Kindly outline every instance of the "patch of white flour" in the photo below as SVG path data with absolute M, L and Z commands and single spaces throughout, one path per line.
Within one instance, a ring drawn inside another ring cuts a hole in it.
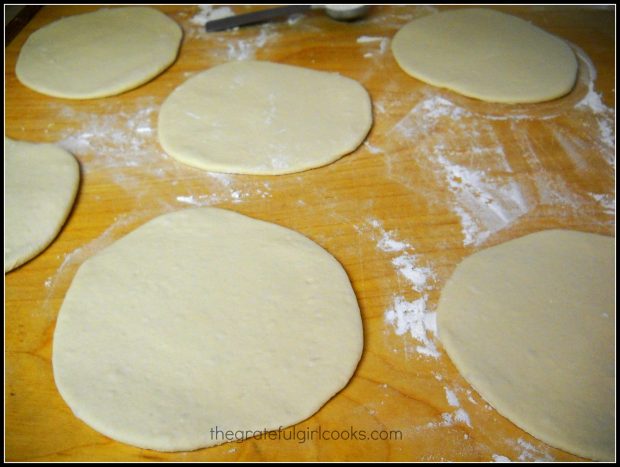
M 366 45 L 376 43 L 378 43 L 378 49 L 368 52 L 364 53 L 364 58 L 371 58 L 377 56 L 383 56 L 388 49 L 390 41 L 389 37 L 375 36 L 359 36 L 357 39 L 357 43 Z
M 410 283 L 412 288 L 417 292 L 421 293 L 430 288 L 427 283 L 433 276 L 432 270 L 428 267 L 419 266 L 419 259 L 418 255 L 404 254 L 392 259 L 392 263 L 403 277 Z
M 437 358 L 441 355 L 434 341 L 437 335 L 436 316 L 436 312 L 427 312 L 427 301 L 428 297 L 424 296 L 416 300 L 410 301 L 405 300 L 402 296 L 395 296 L 392 304 L 386 311 L 384 317 L 386 322 L 394 328 L 394 332 L 398 335 L 408 334 L 420 343 L 414 347 L 419 354 L 430 357 Z
M 225 47 L 224 51 L 225 57 L 228 61 L 238 61 L 255 59 L 258 50 L 263 48 L 280 37 L 280 33 L 276 32 L 276 27 L 272 24 L 268 23 L 260 26 L 257 33 L 250 37 L 247 37 L 247 33 L 242 38 L 238 38 L 233 35 L 232 37 L 225 37 L 217 36 L 216 40 L 219 44 L 220 48 Z M 212 52 L 216 55 L 223 55 L 218 48 Z
M 378 154 L 383 153 L 383 150 L 380 148 L 376 146 L 371 145 L 367 140 L 364 144 L 364 147 L 372 154 Z
M 516 442 L 517 446 L 521 448 L 522 450 L 518 457 L 518 460 L 524 462 L 552 462 L 556 459 L 548 453 L 537 448 L 530 443 L 527 442 L 520 437 Z
M 205 28 L 206 22 L 220 19 L 235 15 L 231 8 L 227 7 L 215 7 L 212 5 L 197 5 L 198 9 L 192 17 L 185 21 L 181 21 L 186 36 L 191 39 L 198 38 L 208 38 L 208 34 Z
M 434 341 L 437 334 L 436 313 L 428 310 L 428 291 L 432 289 L 435 276 L 430 265 L 424 264 L 420 256 L 414 253 L 414 249 L 409 242 L 399 239 L 397 232 L 385 230 L 381 221 L 369 217 L 363 227 L 357 227 L 358 233 L 370 231 L 371 238 L 375 241 L 378 250 L 392 257 L 391 262 L 398 274 L 399 281 L 403 278 L 405 291 L 414 292 L 418 298 L 409 301 L 403 294 L 395 294 L 392 298 L 392 302 L 384 313 L 384 319 L 386 323 L 393 327 L 395 334 L 409 336 L 417 341 L 414 348 L 418 354 L 429 357 L 438 358 L 440 354 Z M 405 350 L 410 350 L 406 345 Z
M 588 88 L 587 94 L 575 105 L 576 109 L 586 112 L 590 120 L 594 120 L 595 124 L 589 124 L 589 122 L 583 122 L 596 132 L 595 138 L 595 142 L 600 145 L 604 156 L 609 165 L 615 169 L 615 110 L 605 105 L 601 94 L 597 93 L 595 89 L 595 83 L 597 75 L 596 69 L 591 60 L 584 51 L 577 47 L 575 47 L 577 55 L 581 63 L 586 66 L 590 80 L 586 83 Z
M 228 7 L 224 7 L 214 8 L 213 5 L 198 5 L 199 10 L 190 20 L 191 23 L 199 26 L 204 27 L 207 22 L 225 18 L 229 17 L 234 15 L 234 12 Z
M 443 145 L 439 145 L 434 148 L 434 155 L 444 172 L 448 188 L 455 196 L 454 212 L 460 217 L 464 239 L 464 245 L 480 245 L 493 233 L 506 227 L 527 212 L 529 208 L 517 181 L 509 178 L 505 180 L 497 179 L 485 171 L 470 168 L 451 162 L 446 155 L 446 149 Z
M 357 39 L 357 43 L 365 43 L 376 42 L 380 42 L 385 38 L 381 36 L 359 36 Z
M 509 226 L 531 209 L 531 204 L 526 197 L 508 161 L 504 145 L 495 132 L 493 124 L 480 118 L 445 98 L 424 90 L 409 112 L 395 124 L 388 134 L 405 142 L 411 149 L 411 156 L 421 170 L 427 172 L 437 181 L 439 186 L 445 186 L 451 194 L 448 204 L 460 220 L 464 246 L 480 246 L 493 234 Z M 389 176 L 414 190 L 414 184 L 401 169 L 395 168 L 388 152 L 384 151 Z
M 155 135 L 155 117 L 159 108 L 153 97 L 137 99 L 135 111 L 121 109 L 112 105 L 104 105 L 103 113 L 91 113 L 79 111 L 68 105 L 52 104 L 60 117 L 71 122 L 61 135 L 59 145 L 77 156 L 81 156 L 87 163 L 83 165 L 86 172 L 104 168 L 141 167 L 145 168 L 153 162 L 161 159 L 165 154 L 158 148 Z
M 468 413 L 462 408 L 459 400 L 455 392 L 446 386 L 445 385 L 444 389 L 446 396 L 447 401 L 450 406 L 455 408 L 454 412 L 441 414 L 443 419 L 449 419 L 456 423 L 461 423 L 467 425 L 468 427 L 472 427 L 471 421 Z
M 246 200 L 262 198 L 263 199 L 272 197 L 269 184 L 267 183 L 246 184 L 241 187 L 236 187 L 230 179 L 226 179 L 223 189 L 217 190 L 207 194 L 192 194 L 176 196 L 176 202 L 196 206 L 214 206 L 226 202 L 230 202 L 237 204 Z M 217 181 L 218 178 L 214 177 Z M 221 184 L 222 181 L 218 180 Z
M 460 407 L 460 404 L 455 392 L 450 389 L 446 386 L 444 389 L 446 394 L 446 398 L 449 404 L 450 405 L 454 407 Z

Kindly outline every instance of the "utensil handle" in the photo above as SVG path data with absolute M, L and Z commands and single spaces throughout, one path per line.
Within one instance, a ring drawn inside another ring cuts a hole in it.
M 304 12 L 310 9 L 312 5 L 289 5 L 285 6 L 257 11 L 253 12 L 224 18 L 206 22 L 205 27 L 208 32 L 220 31 L 236 27 L 265 22 L 272 19 Z

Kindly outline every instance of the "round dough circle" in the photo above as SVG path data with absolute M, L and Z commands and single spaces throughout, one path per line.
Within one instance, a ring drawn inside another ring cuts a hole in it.
M 52 23 L 32 33 L 20 51 L 16 67 L 17 78 L 26 86 L 47 95 L 72 99 L 87 99 L 115 95 L 139 86 L 159 74 L 175 60 L 182 36 L 182 30 L 176 23 L 160 11 L 146 7 L 125 7 L 109 9 L 101 9 L 95 12 L 66 17 Z
M 5 137 L 5 231 L 4 268 L 7 272 L 23 264 L 43 251 L 54 239 L 62 227 L 73 205 L 79 184 L 80 176 L 78 163 L 70 153 L 52 144 L 39 144 L 15 141 Z
M 555 230 L 535 233 L 476 253 L 461 262 L 442 291 L 438 309 L 439 334 L 445 348 L 459 371 L 491 405 L 517 425 L 550 445 L 584 457 L 609 460 L 614 458 L 615 338 L 615 297 L 614 238 L 572 231 Z
M 531 103 L 554 99 L 570 92 L 576 82 L 578 65 L 575 55 L 569 46 L 562 40 L 519 18 L 489 9 L 472 8 L 447 11 L 414 20 L 398 31 L 392 42 L 392 49 L 395 59 L 403 70 L 412 76 L 435 86 L 447 88 L 464 95 L 486 101 L 504 103 Z
M 321 72 L 293 66 L 257 61 L 239 61 L 216 66 L 191 78 L 180 86 L 166 99 L 160 111 L 158 129 L 160 142 L 165 151 L 183 163 L 208 170 L 230 173 L 257 174 L 281 174 L 297 172 L 325 165 L 356 149 L 364 139 L 372 124 L 371 102 L 368 93 L 358 82 L 334 73 Z
M 163 215 L 148 222 L 86 261 L 79 269 L 62 305 L 56 328 L 53 347 L 54 376 L 61 395 L 78 418 L 109 437 L 135 446 L 163 451 L 191 450 L 224 442 L 214 430 L 230 431 L 276 429 L 294 424 L 308 418 L 349 382 L 361 355 L 363 340 L 360 312 L 350 282 L 341 265 L 316 243 L 289 229 L 217 208 L 194 208 Z

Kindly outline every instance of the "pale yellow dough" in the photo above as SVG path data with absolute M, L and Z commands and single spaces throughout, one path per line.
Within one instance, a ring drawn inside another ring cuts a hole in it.
M 179 161 L 203 169 L 220 172 L 254 174 L 282 174 L 301 171 L 327 164 L 354 150 L 362 143 L 373 123 L 370 96 L 357 81 L 335 74 L 268 62 L 252 61 L 239 61 L 217 66 L 192 77 L 176 89 L 164 102 L 159 115 L 158 136 L 164 150 Z
M 66 17 L 56 21 L 34 32 L 21 49 L 16 66 L 16 75 L 21 82 L 34 90 L 51 96 L 74 99 L 87 99 L 114 95 L 135 88 L 159 74 L 175 60 L 182 36 L 182 30 L 174 21 L 159 11 L 149 7 L 124 7 L 110 9 L 104 8 L 95 12 Z
M 132 445 L 162 451 L 192 450 L 225 442 L 210 430 L 233 431 L 236 439 L 252 436 L 246 430 L 269 430 L 290 426 L 311 416 L 348 383 L 362 354 L 363 338 L 360 311 L 347 275 L 337 260 L 311 240 L 291 230 L 225 210 L 213 208 L 195 208 L 162 215 L 145 224 L 83 263 L 75 276 L 60 311 L 54 336 L 53 363 L 55 380 L 60 393 L 77 417 L 107 436 Z
M 392 42 L 392 50 L 395 58 L 402 69 L 412 76 L 435 86 L 447 88 L 463 95 L 491 102 L 508 103 L 532 103 L 554 99 L 570 92 L 576 80 L 578 66 L 575 55 L 566 42 L 517 17 L 489 9 L 468 8 L 447 11 L 423 17 L 410 22 L 397 32 Z
M 73 205 L 79 184 L 80 177 L 78 163 L 70 153 L 53 144 L 39 144 L 15 141 L 5 137 L 4 143 L 5 155 L 5 213 L 4 270 L 7 272 L 23 264 L 40 253 L 54 240 L 64 223 Z
M 438 310 L 439 334 L 445 348 L 458 369 L 479 393 L 503 415 L 534 436 L 553 446 L 581 456 L 599 460 L 614 459 L 615 437 L 615 251 L 614 238 L 571 231 L 553 230 L 533 234 L 475 253 L 459 264 L 441 294 Z

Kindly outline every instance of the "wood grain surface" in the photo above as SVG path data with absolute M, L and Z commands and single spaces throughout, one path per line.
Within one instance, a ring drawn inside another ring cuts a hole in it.
M 482 248 L 543 229 L 562 228 L 615 235 L 614 10 L 602 7 L 499 7 L 569 41 L 579 56 L 579 80 L 571 94 L 549 103 L 513 106 L 488 104 L 424 84 L 401 71 L 390 52 L 389 41 L 400 27 L 417 17 L 434 13 L 437 8 L 375 6 L 364 20 L 341 24 L 316 11 L 278 23 L 207 34 L 195 21 L 200 9 L 190 6 L 157 6 L 182 26 L 185 34 L 177 61 L 161 75 L 135 90 L 103 99 L 72 101 L 45 96 L 23 86 L 13 73 L 20 48 L 32 32 L 61 17 L 93 10 L 100 7 L 45 6 L 5 49 L 6 106 L 5 125 L 7 137 L 36 142 L 60 142 L 80 159 L 82 179 L 76 205 L 58 238 L 42 254 L 5 276 L 5 358 L 6 458 L 13 461 L 292 460 L 440 461 L 495 460 L 580 460 L 535 439 L 496 412 L 460 376 L 431 330 L 415 336 L 386 319 L 390 311 L 405 306 L 410 318 L 427 316 L 435 310 L 442 286 L 461 259 Z M 343 264 L 352 282 L 363 314 L 366 350 L 351 383 L 311 418 L 296 425 L 295 430 L 399 430 L 403 439 L 294 441 L 255 438 L 192 452 L 162 453 L 137 448 L 108 439 L 76 418 L 55 389 L 51 361 L 51 346 L 57 313 L 76 270 L 83 261 L 150 218 L 192 205 L 218 206 L 291 228 L 318 242 Z M 182 165 L 164 154 L 157 141 L 156 114 L 165 97 L 192 74 L 230 60 L 255 58 L 340 73 L 361 82 L 373 97 L 374 125 L 364 145 L 331 165 L 302 173 L 279 176 L 217 175 Z M 435 346 L 439 355 L 435 357 L 423 353 Z M 235 5 L 237 14 L 252 9 Z

